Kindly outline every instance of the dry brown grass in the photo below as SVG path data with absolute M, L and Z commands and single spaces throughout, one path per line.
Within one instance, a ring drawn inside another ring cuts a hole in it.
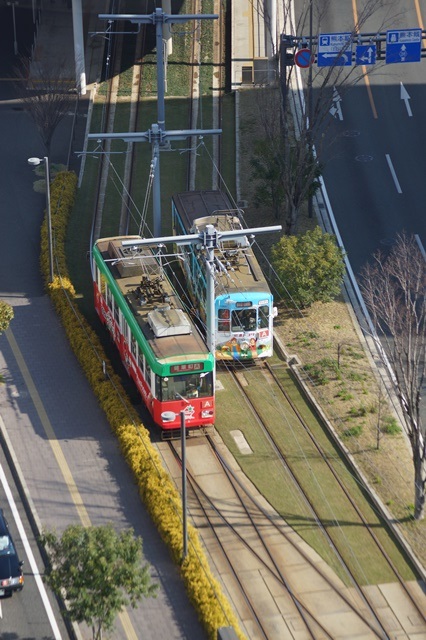
M 357 465 L 392 516 L 400 522 L 400 528 L 422 565 L 426 567 L 426 520 L 418 522 L 413 521 L 414 481 L 412 458 L 408 442 L 402 433 L 396 434 L 385 433 L 387 420 L 394 416 L 391 404 L 369 358 L 354 316 L 345 301 L 341 299 L 327 304 L 318 303 L 302 314 L 290 311 L 284 303 L 279 303 L 279 316 L 276 323 L 276 331 L 288 353 L 297 355 L 302 364 L 310 366 L 310 387 L 334 429 L 352 455 Z M 272 211 L 265 207 L 261 211 L 253 206 L 253 181 L 251 177 L 250 160 L 253 141 L 262 135 L 262 128 L 259 123 L 261 105 L 255 91 L 247 91 L 240 94 L 240 149 L 240 197 L 249 203 L 244 212 L 248 226 L 273 225 L 284 221 L 275 219 Z M 257 236 L 256 241 L 264 255 L 258 254 L 263 269 L 267 272 L 271 245 L 278 239 L 267 234 Z M 298 232 L 303 232 L 313 227 L 316 221 L 308 218 L 306 210 L 301 213 Z M 349 430 L 359 435 L 347 436 Z M 377 441 L 379 427 L 380 431 L 379 447 Z M 324 376 L 323 384 L 317 383 Z

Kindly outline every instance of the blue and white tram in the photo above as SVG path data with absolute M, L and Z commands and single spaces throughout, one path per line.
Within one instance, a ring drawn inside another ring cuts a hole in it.
M 215 249 L 216 270 L 215 285 L 215 356 L 217 360 L 233 360 L 244 361 L 273 356 L 273 318 L 278 314 L 273 305 L 273 298 L 247 237 L 243 236 L 220 241 Z M 241 221 L 241 211 L 232 207 L 226 195 L 220 191 L 192 191 L 173 195 L 172 201 L 172 217 L 174 234 L 179 235 L 202 233 L 208 225 L 213 225 L 219 232 L 239 229 L 243 229 Z M 186 255 L 183 267 L 186 282 L 194 305 L 202 320 L 206 320 L 206 275 L 204 270 L 202 250 L 193 245 L 189 245 L 182 248 Z

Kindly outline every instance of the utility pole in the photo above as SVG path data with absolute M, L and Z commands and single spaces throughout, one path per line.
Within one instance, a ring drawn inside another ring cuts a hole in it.
M 313 87 L 312 68 L 312 64 L 310 64 L 308 74 L 308 130 L 309 158 L 309 162 L 313 162 L 313 156 L 314 152 L 313 145 L 312 129 L 313 109 Z M 309 10 L 310 10 L 309 17 L 309 42 L 310 50 L 312 53 L 313 24 L 313 0 L 311 0 Z M 313 198 L 310 193 L 308 201 L 308 218 L 313 218 Z
M 134 133 L 132 139 L 130 133 L 116 134 L 108 134 L 104 133 L 94 134 L 89 134 L 88 139 L 111 139 L 118 138 L 128 142 L 149 141 L 152 146 L 152 161 L 151 165 L 154 171 L 153 192 L 153 236 L 161 236 L 161 204 L 160 173 L 160 151 L 168 149 L 170 140 L 184 139 L 190 136 L 200 136 L 208 134 L 216 135 L 222 133 L 221 129 L 180 131 L 166 131 L 165 126 L 165 84 L 164 61 L 163 27 L 173 23 L 183 23 L 191 20 L 218 19 L 218 14 L 189 14 L 185 15 L 167 14 L 160 8 L 156 8 L 154 13 L 147 15 L 123 14 L 99 14 L 99 19 L 108 21 L 123 20 L 138 24 L 154 24 L 156 28 L 157 74 L 157 123 L 151 125 L 151 129 L 143 133 Z
M 123 247 L 145 245 L 157 246 L 160 244 L 173 243 L 178 246 L 182 246 L 194 244 L 205 250 L 206 278 L 207 287 L 206 306 L 207 345 L 210 352 L 214 354 L 215 346 L 215 322 L 214 301 L 216 262 L 214 251 L 219 245 L 219 241 L 225 241 L 232 238 L 234 239 L 264 233 L 277 232 L 283 230 L 281 225 L 248 229 L 219 232 L 213 225 L 207 225 L 204 231 L 198 234 L 192 234 L 177 236 L 161 237 L 137 240 L 122 240 Z
M 285 119 L 285 115 L 287 106 L 287 67 L 294 65 L 294 58 L 295 40 L 293 36 L 283 34 L 281 35 L 280 52 L 280 73 L 281 87 L 283 111 L 283 116 Z
M 222 134 L 222 129 L 209 130 L 205 129 L 173 130 L 167 131 L 160 128 L 158 124 L 152 124 L 150 129 L 144 132 L 102 133 L 98 133 L 88 134 L 88 139 L 102 140 L 122 140 L 125 142 L 150 142 L 152 147 L 152 157 L 151 166 L 154 172 L 153 195 L 153 211 L 154 215 L 153 226 L 153 236 L 161 236 L 161 211 L 160 168 L 160 150 L 165 148 L 166 141 L 175 140 L 183 140 L 194 135 L 201 136 L 208 134 Z

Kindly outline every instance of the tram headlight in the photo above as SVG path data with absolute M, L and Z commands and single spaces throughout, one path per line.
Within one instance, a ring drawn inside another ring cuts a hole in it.
M 212 409 L 206 409 L 204 410 L 203 410 L 201 415 L 203 419 L 204 418 L 213 418 L 214 414 L 214 410 Z
M 241 349 L 245 351 L 249 349 L 249 344 L 247 342 L 243 342 L 241 345 Z
M 176 418 L 176 413 L 172 411 L 165 411 L 161 413 L 161 418 L 164 423 L 166 423 L 173 422 Z

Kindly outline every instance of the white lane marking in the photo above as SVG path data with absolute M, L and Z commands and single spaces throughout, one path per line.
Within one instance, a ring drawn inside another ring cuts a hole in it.
M 411 108 L 409 103 L 410 97 L 402 82 L 400 82 L 400 98 L 405 101 L 405 104 L 407 111 L 409 117 L 412 117 L 412 113 Z
M 398 193 L 402 194 L 402 190 L 401 188 L 395 171 L 389 154 L 385 154 L 388 165 Z
M 30 545 L 28 540 L 15 502 L 2 466 L 0 463 L 0 480 L 2 484 L 14 518 L 17 526 L 20 537 L 23 543 L 28 560 L 37 585 L 48 617 L 54 634 L 55 640 L 62 640 L 61 634 L 59 629 L 48 598 L 46 590 L 39 571 Z

